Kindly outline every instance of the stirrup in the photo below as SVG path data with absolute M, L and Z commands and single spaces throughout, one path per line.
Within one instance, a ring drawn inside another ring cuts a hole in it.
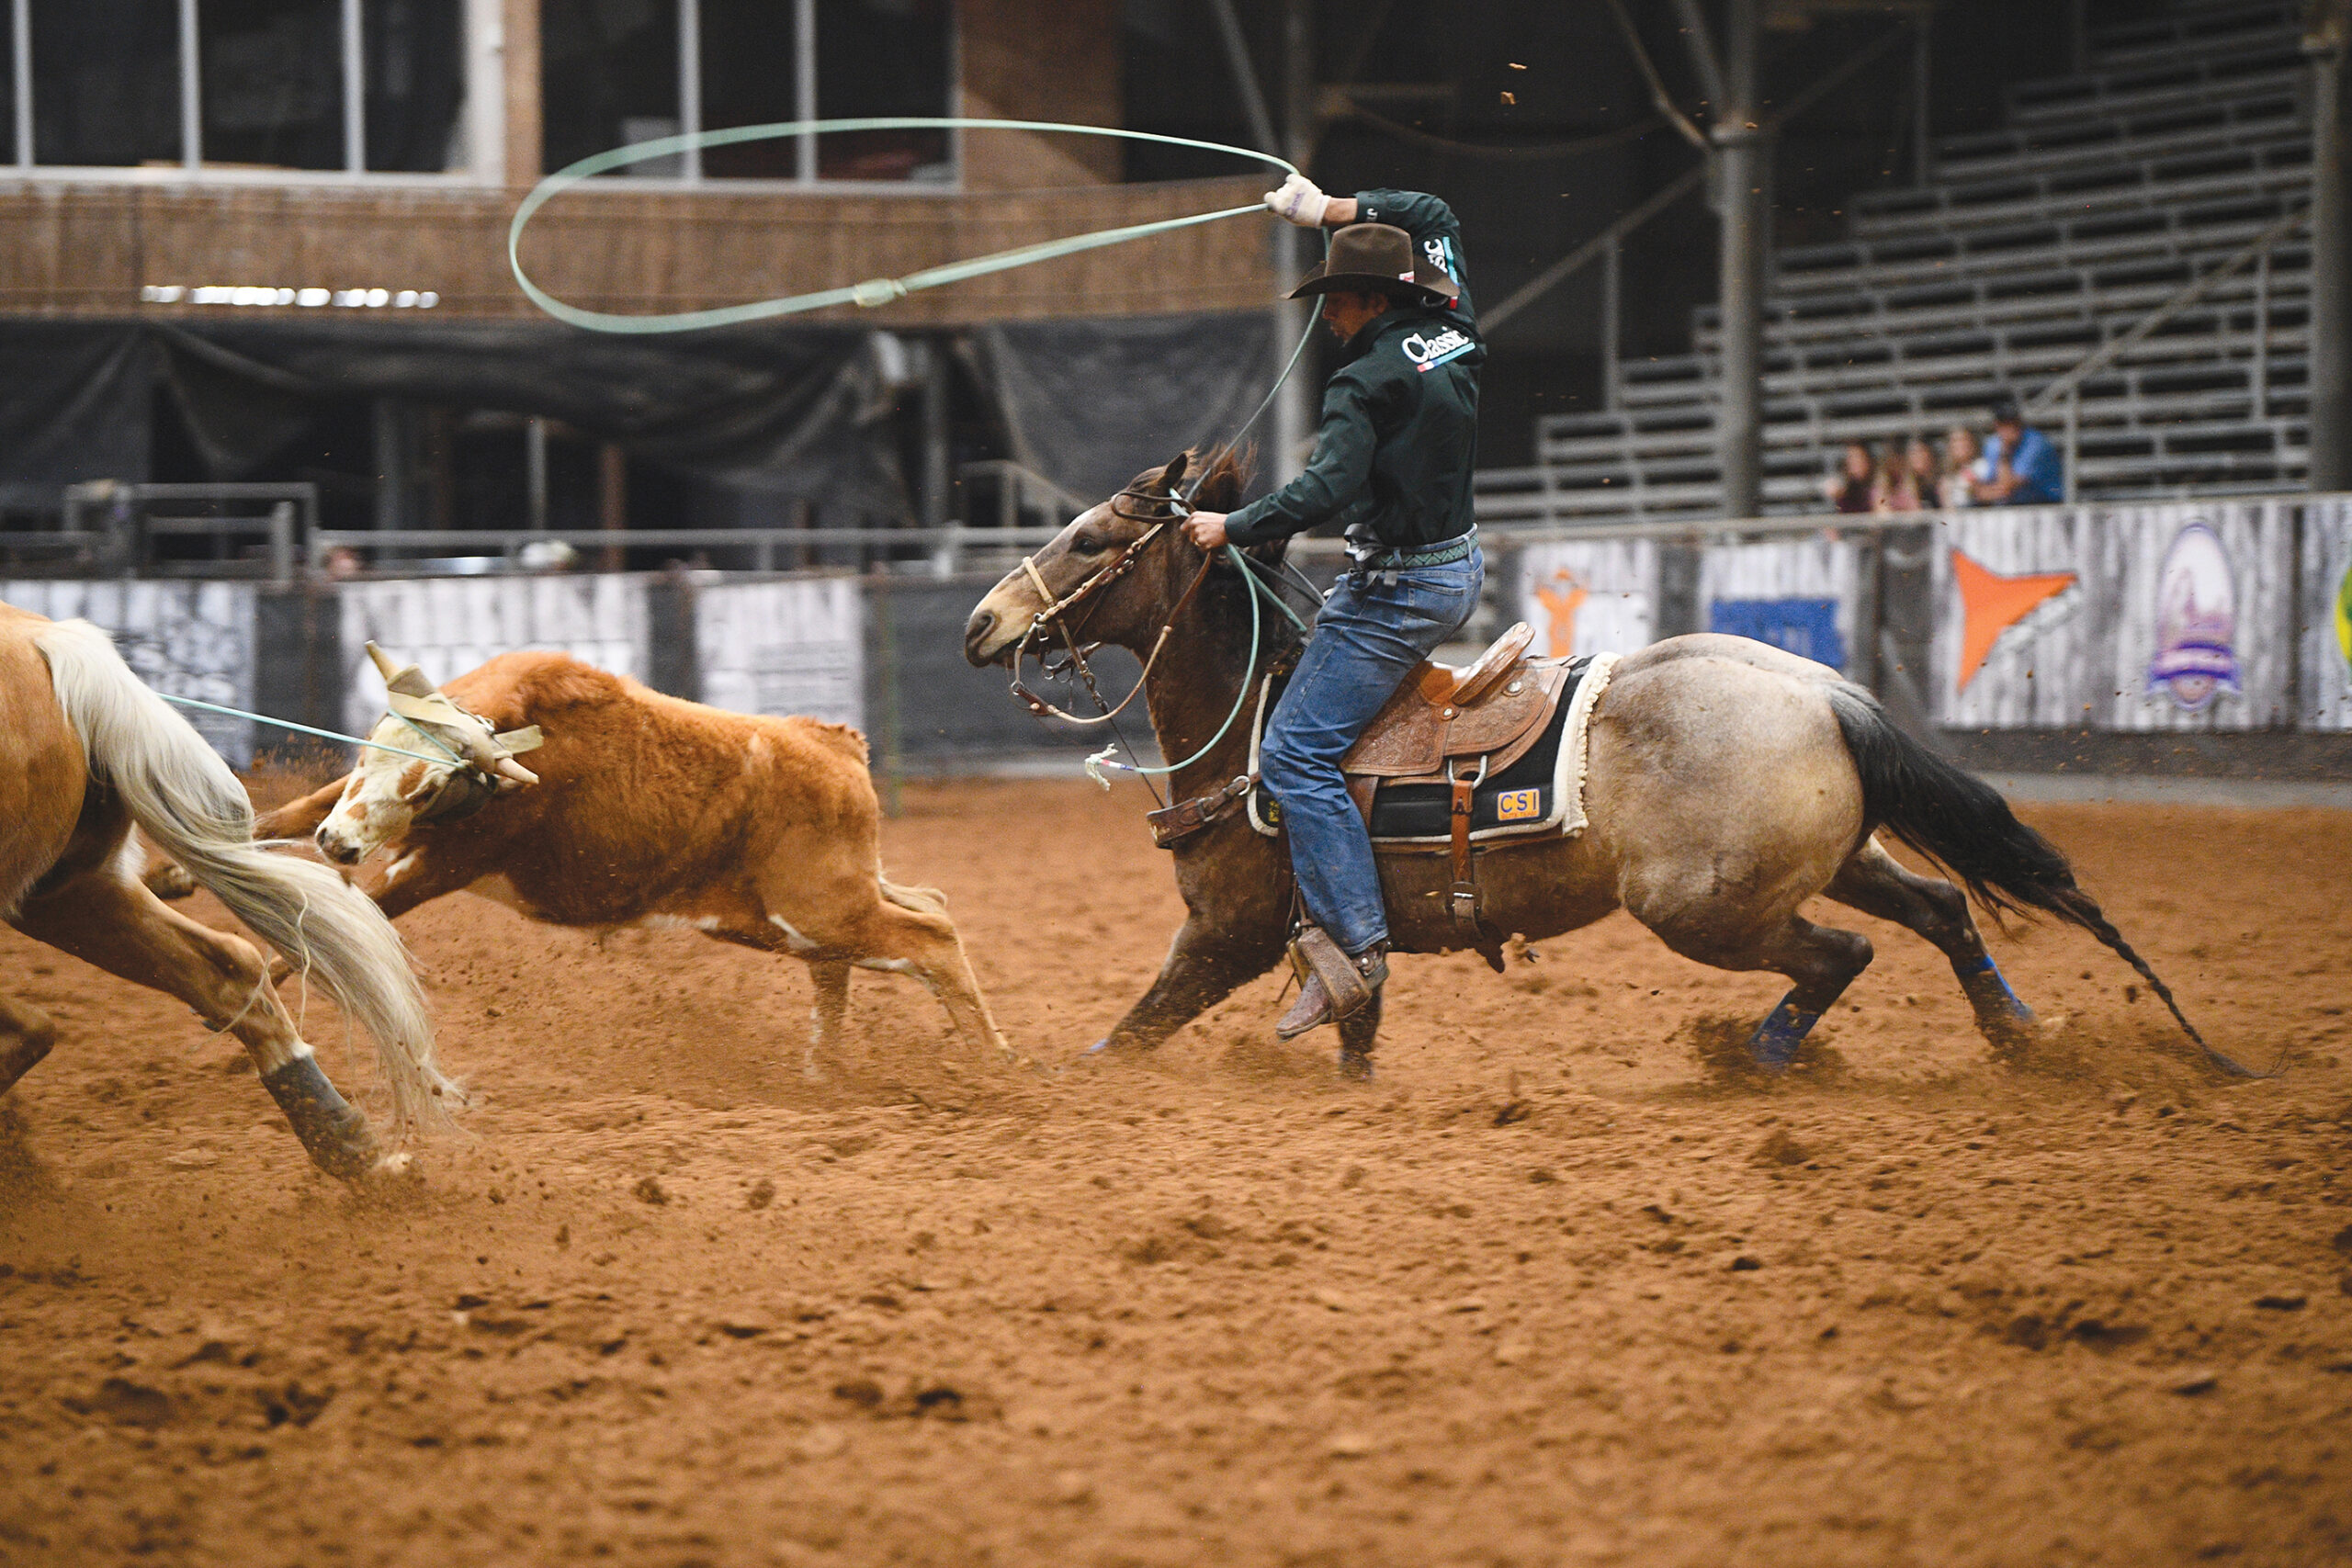
M 1345 953 L 1323 930 L 1311 924 L 1305 926 L 1288 952 L 1301 986 L 1300 1000 L 1276 1027 L 1278 1036 L 1287 1039 L 1352 1016 L 1373 1004 L 1387 975 L 1384 943 L 1370 950 L 1362 962 Z M 1311 1006 L 1319 997 L 1320 1006 Z

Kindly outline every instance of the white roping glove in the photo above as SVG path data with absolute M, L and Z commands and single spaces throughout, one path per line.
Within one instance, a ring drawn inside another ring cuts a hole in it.
M 1295 225 L 1313 229 L 1320 228 L 1331 199 L 1303 175 L 1293 173 L 1279 189 L 1265 194 L 1263 203 L 1275 215 Z

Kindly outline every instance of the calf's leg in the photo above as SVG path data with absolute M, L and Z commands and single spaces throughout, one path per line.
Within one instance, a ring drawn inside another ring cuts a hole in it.
M 54 1022 L 38 1009 L 0 993 L 0 1094 L 6 1091 L 49 1054 L 57 1034 Z
M 844 1041 L 851 964 L 842 961 L 812 959 L 808 963 L 816 995 L 811 1011 L 811 1033 L 804 1054 L 803 1074 L 811 1080 L 820 1077 L 819 1055 L 837 1056 Z

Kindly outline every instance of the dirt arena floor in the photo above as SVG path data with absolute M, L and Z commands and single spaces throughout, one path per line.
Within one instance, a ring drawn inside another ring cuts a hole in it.
M 2223 1085 L 2199 1068 L 2132 975 L 2080 933 L 2028 928 L 1996 949 L 2052 1037 L 2021 1066 L 1989 1062 L 1942 961 L 1909 934 L 1850 915 L 1881 955 L 1784 1083 L 1751 1081 L 1725 1053 L 1783 985 L 1696 968 L 1619 917 L 1491 976 L 1474 956 L 1400 961 L 1376 1084 L 1336 1083 L 1324 1040 L 1275 1044 L 1269 979 L 1138 1063 L 1080 1057 L 1154 971 L 1179 908 L 1132 792 L 1032 782 L 916 789 L 888 835 L 892 874 L 944 886 L 1008 1033 L 1065 1071 L 1013 1076 L 945 1046 L 943 1016 L 911 983 L 862 974 L 852 1004 L 862 1045 L 815 1085 L 797 1073 L 809 988 L 802 968 L 674 933 L 552 931 L 460 897 L 405 922 L 441 1011 L 445 1059 L 481 1092 L 469 1140 L 426 1146 L 424 1194 L 396 1210 L 360 1206 L 311 1169 L 243 1061 L 172 1003 L 0 931 L 0 985 L 58 1017 L 62 1044 L 0 1107 L 0 1561 L 12 1564 L 2314 1564 L 2352 1559 L 2352 816 L 2127 807 L 2032 808 L 2219 1043 L 2255 1060 L 2292 1053 L 2280 1080 Z M 346 1086 L 369 1081 L 318 1009 L 311 1033 Z

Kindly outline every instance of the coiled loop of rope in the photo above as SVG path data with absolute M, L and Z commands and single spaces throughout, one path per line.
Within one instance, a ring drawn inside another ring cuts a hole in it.
M 1265 211 L 1257 204 L 1102 230 L 934 266 L 896 277 L 882 277 L 784 298 L 724 307 L 654 315 L 631 315 L 581 309 L 552 297 L 529 278 L 519 259 L 520 238 L 532 217 L 559 193 L 606 171 L 688 151 L 818 134 L 899 130 L 1013 130 L 1113 138 L 1215 152 L 1253 161 L 1293 175 L 1300 171 L 1280 156 L 1247 148 L 1148 132 L 1067 123 L 934 117 L 889 117 L 808 120 L 707 130 L 635 143 L 580 160 L 541 180 L 518 207 L 509 227 L 509 263 L 521 290 L 544 312 L 578 328 L 619 334 L 671 333 L 723 327 L 839 306 L 876 309 L 918 291 L 1230 218 Z

